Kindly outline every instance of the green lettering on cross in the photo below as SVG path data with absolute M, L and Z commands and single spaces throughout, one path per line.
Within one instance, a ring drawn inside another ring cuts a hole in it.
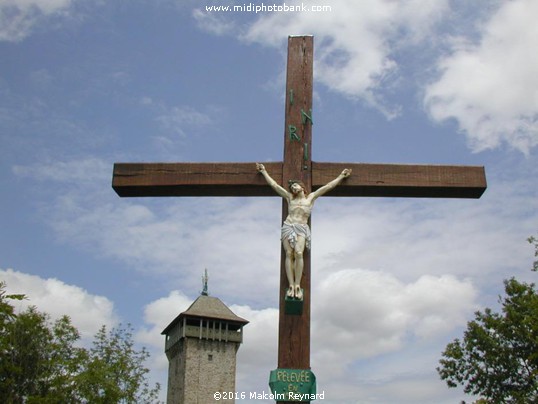
M 302 125 L 306 124 L 307 121 L 309 121 L 311 125 L 313 125 L 312 112 L 312 110 L 310 110 L 308 114 L 302 109 L 301 110 Z
M 291 141 L 300 141 L 301 139 L 297 133 L 297 129 L 296 126 L 290 125 L 288 125 L 288 130 L 289 136 Z

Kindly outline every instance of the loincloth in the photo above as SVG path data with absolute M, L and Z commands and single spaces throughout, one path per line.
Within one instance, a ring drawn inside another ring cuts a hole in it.
M 295 248 L 298 236 L 304 237 L 306 242 L 306 248 L 310 250 L 311 242 L 311 231 L 308 224 L 292 224 L 284 222 L 281 229 L 281 240 L 287 240 L 292 248 Z

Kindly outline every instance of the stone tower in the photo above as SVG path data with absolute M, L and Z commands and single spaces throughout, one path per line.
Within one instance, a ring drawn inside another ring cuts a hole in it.
M 248 321 L 236 315 L 218 298 L 207 296 L 207 276 L 203 292 L 191 305 L 186 311 L 180 314 L 163 330 L 162 334 L 166 336 L 165 352 L 169 361 L 167 404 L 204 404 L 215 402 L 214 392 L 235 392 L 236 354 L 243 339 L 243 327 Z

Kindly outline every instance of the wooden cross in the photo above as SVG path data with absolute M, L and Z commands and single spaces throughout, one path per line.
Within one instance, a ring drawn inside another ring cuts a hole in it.
M 288 49 L 283 162 L 264 163 L 267 170 L 276 181 L 286 188 L 289 180 L 301 180 L 310 192 L 317 189 L 338 176 L 343 168 L 352 168 L 352 174 L 326 196 L 350 196 L 458 198 L 479 198 L 487 188 L 484 167 L 463 166 L 379 164 L 311 162 L 312 140 L 313 36 L 292 37 L 288 38 Z M 248 163 L 115 163 L 112 186 L 120 197 L 173 196 L 277 196 L 258 172 L 254 162 Z M 310 369 L 310 307 L 311 293 L 310 254 L 306 249 L 303 276 L 301 285 L 305 289 L 302 315 L 287 315 L 284 309 L 285 294 L 288 286 L 284 263 L 285 255 L 282 249 L 280 277 L 278 367 L 284 369 Z M 287 215 L 287 202 L 283 201 L 283 221 Z

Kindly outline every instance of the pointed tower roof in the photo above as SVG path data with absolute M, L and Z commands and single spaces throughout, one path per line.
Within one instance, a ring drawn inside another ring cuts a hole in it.
M 180 316 L 199 317 L 224 320 L 242 323 L 244 324 L 248 323 L 248 321 L 236 315 L 219 299 L 215 297 L 205 295 L 201 295 L 196 299 L 186 311 L 180 314 Z
M 187 310 L 181 313 L 163 330 L 161 334 L 166 334 L 174 325 L 185 317 L 192 318 L 201 318 L 227 321 L 244 325 L 250 322 L 238 316 L 229 309 L 220 299 L 202 294 L 195 300 Z

